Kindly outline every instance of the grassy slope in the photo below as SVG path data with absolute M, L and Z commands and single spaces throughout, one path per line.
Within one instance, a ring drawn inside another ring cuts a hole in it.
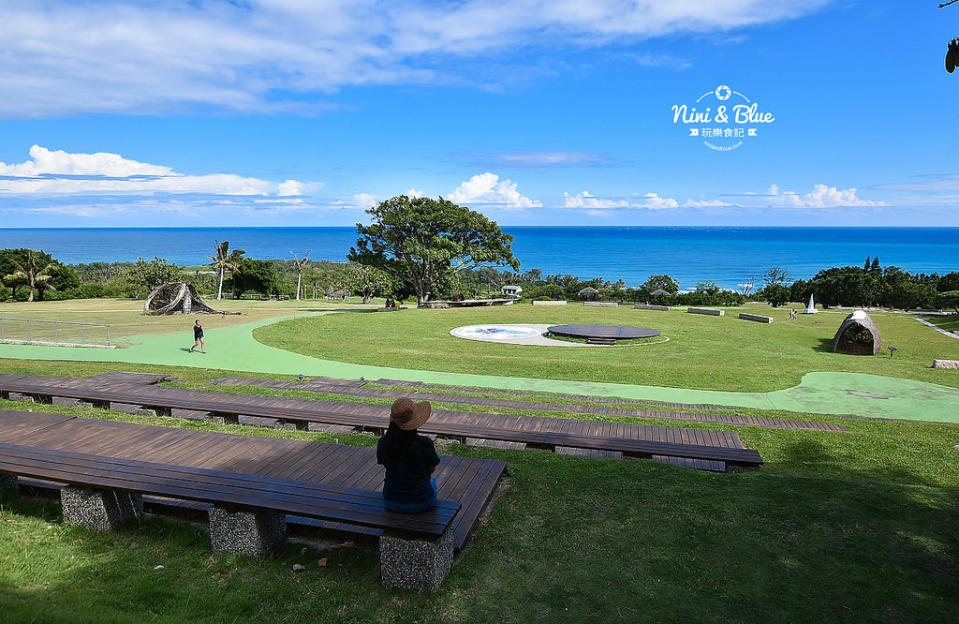
M 510 486 L 438 595 L 420 596 L 386 590 L 377 585 L 375 555 L 364 549 L 317 551 L 292 544 L 281 558 L 259 561 L 211 553 L 203 531 L 156 518 L 116 535 L 96 535 L 61 524 L 57 503 L 7 499 L 0 515 L 0 610 L 10 622 L 237 622 L 476 622 L 691 621 L 704 622 L 947 621 L 959 605 L 958 571 L 959 467 L 952 449 L 959 427 L 927 423 L 847 421 L 853 434 L 738 429 L 746 444 L 759 449 L 768 463 L 757 473 L 715 475 L 640 461 L 586 460 L 533 451 L 509 452 L 453 445 L 445 452 L 508 461 Z M 325 434 L 210 425 L 116 415 L 115 419 L 298 439 L 329 440 Z M 33 405 L 29 407 L 102 417 L 98 410 Z M 371 445 L 373 438 L 340 434 L 340 443 Z M 304 573 L 292 573 L 294 562 L 308 566 Z
M 922 318 L 937 326 L 948 331 L 954 332 L 959 332 L 959 315 L 955 315 L 946 317 L 938 316 L 928 316 Z
M 143 334 L 189 333 L 194 318 L 199 318 L 206 329 L 229 326 L 323 309 L 363 308 L 356 303 L 346 304 L 322 300 L 314 301 L 242 301 L 210 299 L 206 301 L 215 309 L 241 313 L 225 315 L 191 315 L 147 316 L 142 313 L 144 300 L 118 299 L 89 299 L 49 302 L 31 302 L 0 303 L 0 316 L 10 318 L 54 320 L 90 323 L 110 324 L 111 338 Z M 9 332 L 26 331 L 20 325 L 7 322 L 8 337 L 22 338 Z M 32 329 L 42 335 L 45 330 L 52 337 L 52 329 L 44 328 L 43 324 L 35 324 Z M 69 330 L 62 326 L 62 331 Z
M 357 363 L 442 371 L 542 378 L 599 381 L 701 389 L 741 391 L 772 391 L 797 385 L 804 373 L 812 371 L 860 372 L 914 379 L 959 387 L 959 378 L 953 372 L 929 369 L 932 358 L 959 359 L 959 343 L 935 332 L 902 314 L 873 314 L 885 345 L 897 346 L 896 356 L 860 357 L 831 353 L 831 340 L 843 317 L 839 314 L 801 315 L 798 321 L 788 321 L 788 310 L 776 310 L 760 306 L 748 306 L 749 311 L 775 316 L 775 323 L 768 325 L 739 320 L 733 310 L 721 318 L 688 314 L 680 311 L 660 312 L 620 308 L 589 308 L 573 304 L 563 309 L 520 305 L 508 307 L 437 310 L 414 310 L 385 314 L 346 314 L 281 322 L 255 331 L 257 341 L 315 357 Z M 583 323 L 636 325 L 656 328 L 671 339 L 669 343 L 627 348 L 587 349 L 518 346 L 460 340 L 448 334 L 451 329 L 463 325 L 485 323 Z
M 951 621 L 959 605 L 959 531 L 959 496 L 958 425 L 933 423 L 825 419 L 849 426 L 849 434 L 730 427 L 767 462 L 759 473 L 715 475 L 641 461 L 587 460 L 534 451 L 512 452 L 451 445 L 446 454 L 501 459 L 509 463 L 509 487 L 438 595 L 420 596 L 385 590 L 377 584 L 375 554 L 365 549 L 318 551 L 291 544 L 283 558 L 259 561 L 211 553 L 206 535 L 196 527 L 154 519 L 118 534 L 98 535 L 62 525 L 57 503 L 23 499 L 2 501 L 0 512 L 0 621 L 21 622 L 525 622 L 642 621 L 715 622 Z M 87 375 L 116 369 L 110 364 L 0 360 L 0 372 Z M 203 424 L 115 415 L 120 420 L 327 442 L 331 435 Z M 339 315 L 336 320 L 401 322 L 395 331 L 413 335 L 425 321 L 457 322 L 446 310 L 400 319 L 396 315 Z M 222 372 L 145 365 L 137 370 L 172 373 L 193 388 Z M 703 321 L 718 321 L 735 331 L 736 319 L 706 319 L 678 313 L 677 322 L 689 325 L 691 334 L 715 335 Z M 69 412 L 103 418 L 105 411 L 0 402 L 0 407 Z M 372 437 L 339 434 L 340 443 L 370 445 Z M 922 341 L 936 332 L 903 318 L 902 331 L 920 327 Z M 880 329 L 895 334 L 898 320 L 879 316 Z M 293 563 L 306 564 L 306 572 L 292 573 Z M 635 349 L 595 350 L 630 354 Z

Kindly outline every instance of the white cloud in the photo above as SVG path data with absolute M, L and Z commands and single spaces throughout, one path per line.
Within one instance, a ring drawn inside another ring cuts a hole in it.
M 830 187 L 824 184 L 815 184 L 812 191 L 803 196 L 793 191 L 780 192 L 779 187 L 774 184 L 769 187 L 768 196 L 772 198 L 773 205 L 779 205 L 794 208 L 821 208 L 861 206 L 883 206 L 888 205 L 883 201 L 864 200 L 858 197 L 856 188 L 851 188 L 840 190 L 834 186 Z
M 425 195 L 424 191 L 415 189 L 416 188 L 412 188 L 405 193 L 406 196 L 412 199 L 420 198 Z
M 279 184 L 261 179 L 228 174 L 188 175 L 175 172 L 170 167 L 145 163 L 125 158 L 118 154 L 106 153 L 69 153 L 61 150 L 53 151 L 34 144 L 29 151 L 31 159 L 21 163 L 12 164 L 0 163 L 0 194 L 30 195 L 34 194 L 49 195 L 92 194 L 100 195 L 165 193 L 172 194 L 188 193 L 226 195 L 299 196 L 322 185 L 316 183 L 310 184 L 289 180 Z
M 594 210 L 606 210 L 614 208 L 619 208 L 628 207 L 629 202 L 624 200 L 620 200 L 600 198 L 590 194 L 587 190 L 581 193 L 572 196 L 564 192 L 564 208 L 586 208 Z
M 329 202 L 329 208 L 342 209 L 358 209 L 365 210 L 375 205 L 380 201 L 379 197 L 373 194 L 365 193 L 358 193 L 350 196 L 339 198 Z
M 677 200 L 670 198 L 659 197 L 656 193 L 648 193 L 643 196 L 643 200 L 637 203 L 632 204 L 632 208 L 637 208 L 651 210 L 658 210 L 670 208 L 675 208 L 679 207 Z
M 682 206 L 687 207 L 697 208 L 704 207 L 731 207 L 733 204 L 717 199 L 707 200 L 694 200 L 690 198 Z
M 509 180 L 499 180 L 499 176 L 488 171 L 474 176 L 468 180 L 463 182 L 459 187 L 447 195 L 448 200 L 461 204 L 485 204 L 508 209 L 521 209 L 537 207 L 541 207 L 542 203 L 524 196 L 517 191 L 517 184 Z
M 173 174 L 169 167 L 148 164 L 124 158 L 118 154 L 100 152 L 91 154 L 68 153 L 61 150 L 53 151 L 34 144 L 29 150 L 30 160 L 17 164 L 0 163 L 0 175 L 23 177 L 57 174 L 62 175 L 89 175 L 119 177 L 156 175 L 160 176 Z
M 524 50 L 531 66 L 563 47 L 581 49 L 685 33 L 727 33 L 733 29 L 794 18 L 818 9 L 830 0 L 727 0 L 699 1 L 539 0 L 383 3 L 375 0 L 309 2 L 305 0 L 250 0 L 243 2 L 169 0 L 162 2 L 48 0 L 44 2 L 5 2 L 0 27 L 0 93 L 0 117 L 40 117 L 94 113 L 154 114 L 187 108 L 217 108 L 246 112 L 291 109 L 312 113 L 324 108 L 314 98 L 344 86 L 388 84 L 463 82 L 462 75 L 491 71 L 489 59 L 500 53 Z M 638 61 L 657 65 L 671 59 L 638 51 Z M 477 83 L 496 82 L 497 76 L 477 78 Z M 276 96 L 285 92 L 297 95 L 289 99 Z

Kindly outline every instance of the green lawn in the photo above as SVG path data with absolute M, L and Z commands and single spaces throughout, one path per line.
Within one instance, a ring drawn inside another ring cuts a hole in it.
M 579 459 L 538 451 L 505 451 L 442 443 L 442 453 L 504 460 L 508 465 L 508 487 L 437 595 L 413 595 L 379 587 L 375 552 L 363 547 L 332 550 L 291 543 L 283 556 L 262 561 L 212 553 L 203 528 L 154 517 L 118 534 L 98 535 L 63 525 L 57 502 L 10 498 L 0 502 L 0 621 L 13 623 L 348 622 L 396 623 L 657 622 L 952 622 L 959 607 L 959 450 L 959 425 L 916 421 L 879 421 L 791 415 L 787 417 L 841 423 L 849 434 L 718 426 L 663 420 L 646 423 L 733 430 L 766 461 L 760 472 L 713 475 L 646 461 Z M 362 354 L 373 362 L 413 367 L 413 361 L 439 369 L 467 364 L 548 377 L 546 369 L 576 374 L 575 357 L 608 358 L 583 367 L 596 376 L 637 368 L 642 376 L 658 373 L 694 385 L 700 374 L 735 385 L 724 366 L 747 367 L 739 376 L 784 383 L 803 366 L 822 371 L 832 361 L 909 377 L 957 343 L 904 316 L 875 315 L 880 330 L 900 348 L 894 359 L 837 356 L 814 348 L 831 335 L 842 316 L 821 314 L 790 325 L 778 310 L 773 326 L 696 315 L 571 307 L 560 312 L 519 306 L 510 308 L 333 315 L 281 324 L 280 338 L 347 360 Z M 457 325 L 485 322 L 551 322 L 631 323 L 659 328 L 674 340 L 665 345 L 602 349 L 515 347 L 447 339 L 441 333 Z M 90 408 L 70 408 L 0 401 L 0 408 L 69 412 L 77 415 L 253 435 L 330 442 L 333 435 L 129 416 Z M 84 376 L 118 369 L 117 364 L 0 359 L 0 372 Z M 126 370 L 171 373 L 186 387 L 197 387 L 227 371 L 127 365 Z M 337 434 L 340 443 L 368 446 L 376 441 L 371 436 Z M 244 392 L 306 397 L 306 393 L 246 388 Z M 523 353 L 528 349 L 551 354 L 545 365 Z M 722 354 L 740 341 L 751 355 Z M 779 361 L 791 362 L 793 371 L 777 370 Z M 758 410 L 742 410 L 753 415 L 782 416 Z M 706 357 L 682 367 L 682 358 Z M 633 358 L 620 366 L 610 356 Z M 764 352 L 780 343 L 778 357 Z M 679 355 L 661 348 L 681 346 Z M 431 356 L 419 349 L 441 349 Z
M 950 331 L 955 333 L 959 332 L 959 315 L 945 316 L 947 317 L 939 316 L 925 316 L 924 319 L 937 326 L 945 330 Z
M 837 313 L 801 315 L 797 321 L 788 321 L 788 310 L 751 305 L 742 310 L 772 315 L 776 322 L 768 325 L 737 319 L 738 310 L 728 310 L 725 317 L 699 316 L 676 310 L 665 312 L 637 310 L 630 308 L 593 308 L 574 304 L 563 308 L 520 306 L 434 310 L 410 310 L 388 313 L 352 313 L 285 321 L 257 329 L 253 335 L 260 342 L 310 356 L 346 362 L 428 370 L 508 376 L 609 382 L 713 390 L 764 392 L 796 386 L 804 373 L 815 371 L 857 372 L 907 378 L 959 387 L 959 377 L 952 371 L 929 368 L 933 358 L 959 359 L 959 341 L 945 337 L 903 314 L 872 314 L 885 344 L 898 347 L 892 359 L 885 350 L 880 356 L 851 356 L 831 352 L 832 337 L 845 315 Z M 456 326 L 483 323 L 583 323 L 636 325 L 658 329 L 671 341 L 658 345 L 608 348 L 578 348 L 505 345 L 459 339 L 448 334 Z
M 959 439 L 959 425 L 836 419 L 850 428 L 850 434 L 732 428 L 767 461 L 760 472 L 716 475 L 642 461 L 578 459 L 536 451 L 504 451 L 449 445 L 445 453 L 508 461 L 508 487 L 437 595 L 421 596 L 383 589 L 378 584 L 375 553 L 365 548 L 326 550 L 291 543 L 282 557 L 262 561 L 211 553 L 205 532 L 195 526 L 154 518 L 118 534 L 97 535 L 62 524 L 57 502 L 9 498 L 0 507 L 0 612 L 8 622 L 301 622 L 494 623 L 619 621 L 732 622 L 949 622 L 959 604 L 959 531 L 959 463 L 951 446 Z M 329 434 L 284 431 L 112 414 L 114 419 L 267 436 L 329 442 Z M 5 402 L 4 406 L 104 417 L 104 411 Z M 175 373 L 188 385 L 196 385 L 217 373 L 179 368 Z M 61 364 L 61 374 L 92 373 L 93 364 Z M 372 437 L 338 434 L 340 443 L 370 445 Z M 296 562 L 308 569 L 293 573 Z
M 199 318 L 206 329 L 212 329 L 319 310 L 364 308 L 356 301 L 344 303 L 323 300 L 283 301 L 218 300 L 214 298 L 206 300 L 214 309 L 227 311 L 232 314 L 176 315 L 152 316 L 143 314 L 143 300 L 125 299 L 89 299 L 42 302 L 14 302 L 0 303 L 0 316 L 8 318 L 34 319 L 106 324 L 110 325 L 110 332 L 113 339 L 144 334 L 189 333 L 194 319 Z M 50 333 L 50 329 L 44 330 L 42 324 L 36 324 L 33 330 Z M 15 323 L 9 323 L 10 328 L 24 329 Z

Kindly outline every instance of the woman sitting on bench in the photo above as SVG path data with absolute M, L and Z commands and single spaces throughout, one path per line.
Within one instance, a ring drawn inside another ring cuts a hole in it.
M 391 408 L 390 423 L 387 431 L 377 444 L 377 462 L 385 466 L 386 472 L 383 493 L 386 508 L 392 511 L 408 513 L 416 513 L 429 510 L 435 505 L 437 498 L 437 488 L 435 480 L 431 475 L 440 461 L 432 441 L 428 438 L 417 434 L 417 429 L 430 418 L 431 408 L 429 401 L 414 403 L 410 398 L 402 397 L 394 402 Z

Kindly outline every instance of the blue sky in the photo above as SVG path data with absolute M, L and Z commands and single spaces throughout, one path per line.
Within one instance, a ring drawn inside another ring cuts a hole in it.
M 394 2 L 269 0 L 129 2 L 48 0 L 0 5 L 0 209 L 5 227 L 100 226 L 310 226 L 354 224 L 371 203 L 402 193 L 444 196 L 482 212 L 504 225 L 958 225 L 959 173 L 951 132 L 959 77 L 942 68 L 947 40 L 959 35 L 959 6 L 938 10 L 936 0 L 659 0 Z M 674 124 L 673 106 L 727 106 L 748 101 L 775 118 L 767 124 Z M 757 131 L 755 137 L 710 139 L 701 133 L 714 127 Z M 735 95 L 720 101 L 714 93 L 723 84 Z

